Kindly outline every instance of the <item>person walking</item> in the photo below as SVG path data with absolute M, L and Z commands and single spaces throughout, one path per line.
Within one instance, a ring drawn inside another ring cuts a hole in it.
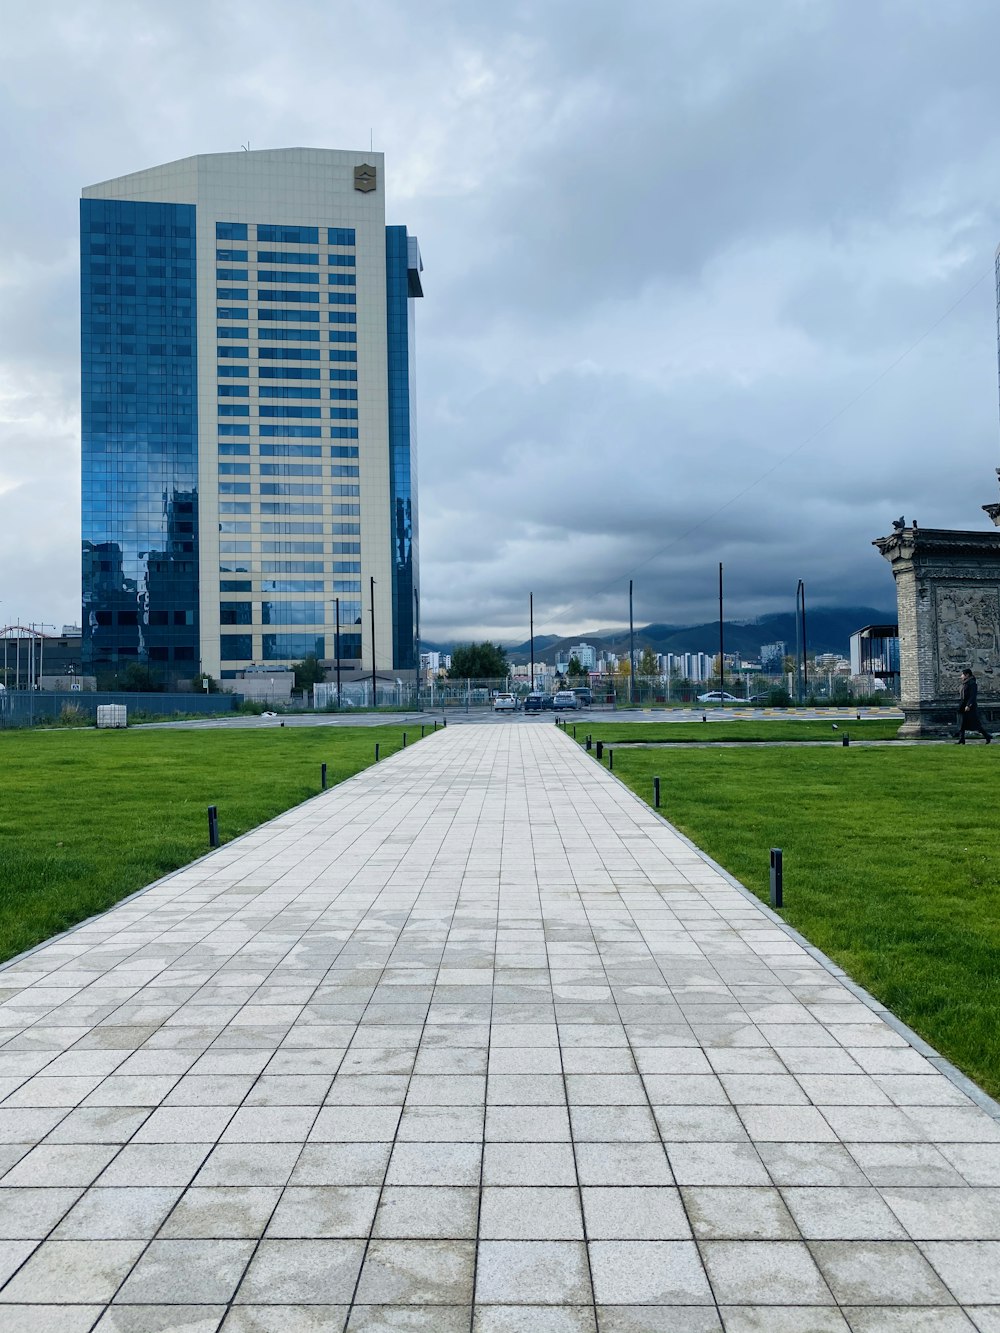
M 978 709 L 978 683 L 971 669 L 965 668 L 961 674 L 961 693 L 959 709 L 960 725 L 958 744 L 965 744 L 965 734 L 967 730 L 978 730 L 984 737 L 986 744 L 991 743 L 991 737 L 986 729 Z

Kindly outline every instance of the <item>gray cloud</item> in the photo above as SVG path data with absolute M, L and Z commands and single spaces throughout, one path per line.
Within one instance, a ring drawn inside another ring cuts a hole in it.
M 815 602 L 893 604 L 891 577 L 869 543 L 902 511 L 929 526 L 980 526 L 997 452 L 996 330 L 991 258 L 1000 233 L 1000 92 L 994 76 L 1000 13 L 985 0 L 934 6 L 822 2 L 577 5 L 365 4 L 180 3 L 160 10 L 106 1 L 7 17 L 0 67 L 0 166 L 9 185 L 0 214 L 0 618 L 61 621 L 78 617 L 77 197 L 83 184 L 190 153 L 299 144 L 374 145 L 386 152 L 390 216 L 421 236 L 427 295 L 418 313 L 419 435 L 424 634 L 431 638 L 485 634 L 523 639 L 529 589 L 536 594 L 536 630 L 574 630 L 622 621 L 629 576 L 635 575 L 640 619 L 681 621 L 713 615 L 716 562 L 724 560 L 733 615 L 788 608 L 800 576 Z

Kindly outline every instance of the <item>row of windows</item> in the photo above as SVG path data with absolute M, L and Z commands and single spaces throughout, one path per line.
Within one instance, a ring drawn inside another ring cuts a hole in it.
M 250 350 L 247 344 L 230 346 L 217 346 L 217 355 L 220 359 L 249 360 Z M 350 364 L 358 362 L 357 349 L 338 349 L 331 349 L 328 354 L 330 361 Z M 350 373 L 335 373 L 331 370 L 330 379 L 356 379 L 356 372 Z
M 286 269 L 282 270 L 274 270 L 259 268 L 256 277 L 257 284 L 271 284 L 296 283 L 316 285 L 320 282 L 318 273 L 307 270 Z M 244 270 L 243 277 L 248 279 L 248 273 Z
M 269 288 L 257 290 L 258 301 L 273 301 L 289 303 L 319 304 L 319 293 L 310 291 L 300 292 Z M 249 290 L 245 288 L 219 286 L 216 290 L 217 299 L 223 301 L 249 301 Z M 330 292 L 327 297 L 327 303 L 331 305 L 356 306 L 356 295 L 352 292 Z M 345 310 L 341 312 L 333 311 L 328 313 L 328 323 L 357 323 L 356 311 Z M 240 333 L 240 325 L 221 327 L 218 332 L 220 337 L 233 339 L 249 337 L 249 330 Z M 226 319 L 248 318 L 245 311 L 241 314 L 232 313 L 218 316 Z M 315 317 L 308 311 L 299 316 L 305 320 L 311 320 Z
M 138 242 L 132 241 L 113 243 L 106 241 L 90 241 L 88 253 L 92 256 L 109 256 L 163 259 L 192 258 L 192 246 L 188 241 L 169 246 L 160 243 Z
M 116 624 L 120 626 L 136 626 L 140 623 L 158 627 L 170 625 L 179 626 L 194 626 L 197 622 L 197 612 L 193 609 L 183 609 L 167 610 L 154 608 L 147 611 L 140 620 L 138 611 L 134 609 L 113 611 L 109 609 L 98 609 L 93 613 L 97 626 L 106 627 Z
M 259 444 L 256 451 L 260 457 L 294 457 L 317 458 L 328 456 L 338 459 L 343 457 L 358 458 L 358 447 L 335 447 L 319 445 L 279 444 Z M 250 442 L 222 442 L 217 446 L 219 457 L 241 456 L 249 457 L 251 453 Z M 342 464 L 338 463 L 332 464 L 330 469 L 334 475 L 358 475 L 358 464 Z
M 325 408 L 298 405 L 292 406 L 282 406 L 263 403 L 258 406 L 257 411 L 260 418 L 319 419 L 325 417 L 335 420 L 358 420 L 360 411 L 356 408 L 338 407 Z M 223 417 L 247 417 L 251 416 L 249 404 L 217 404 L 218 414 Z M 260 396 L 287 397 L 307 399 L 320 397 L 320 391 L 293 390 L 284 392 L 274 391 L 269 395 L 265 394 L 265 389 L 269 386 L 262 386 Z
M 294 320 L 319 323 L 319 311 L 260 307 L 255 311 L 258 322 L 285 322 Z M 310 292 L 293 293 L 278 290 L 259 293 L 263 299 L 270 299 L 293 303 L 297 301 L 305 303 L 318 300 L 318 294 Z M 247 306 L 217 306 L 217 318 L 221 320 L 248 320 L 250 316 Z M 356 313 L 348 311 L 329 311 L 327 318 L 328 323 L 356 323 Z M 248 300 L 245 289 L 223 289 L 218 290 L 218 299 Z M 357 341 L 353 335 L 346 336 L 332 329 L 329 334 L 329 341 Z M 226 331 L 219 330 L 220 337 L 249 337 L 249 330 L 238 333 L 233 328 Z
M 259 482 L 258 487 L 259 496 L 300 496 L 325 497 L 328 493 L 322 482 Z M 218 484 L 219 494 L 224 496 L 251 495 L 252 489 L 249 481 L 220 481 Z M 360 506 L 355 504 L 333 503 L 329 506 L 331 514 L 338 517 L 360 517 Z M 330 531 L 336 532 L 338 528 L 334 524 Z
M 249 515 L 256 509 L 263 515 L 302 515 L 323 516 L 327 510 L 322 502 L 280 501 L 259 502 L 255 507 L 248 501 L 225 501 L 220 503 L 220 513 L 224 515 L 242 514 Z
M 257 241 L 285 244 L 319 245 L 320 227 L 256 224 L 255 235 Z M 216 240 L 249 240 L 248 224 L 218 221 L 216 225 Z M 355 228 L 338 227 L 327 227 L 326 232 L 328 245 L 355 245 Z M 91 231 L 100 230 L 92 226 Z M 184 234 L 178 230 L 174 234 Z
M 343 439 L 359 439 L 359 428 L 338 426 L 331 427 L 311 426 L 284 423 L 280 425 L 259 425 L 256 432 L 261 438 L 319 438 L 328 433 L 330 438 Z M 241 424 L 217 424 L 217 432 L 220 437 L 250 438 L 250 426 Z
M 322 378 L 320 369 L 311 367 L 273 367 L 264 365 L 259 367 L 257 374 L 259 379 L 316 380 Z M 230 378 L 249 379 L 249 366 L 218 364 L 217 369 L 217 378 Z M 337 368 L 329 370 L 328 375 L 329 380 L 357 382 L 357 370 Z M 192 379 L 191 375 L 183 374 L 174 366 L 172 373 L 174 377 Z
M 258 361 L 275 359 L 286 360 L 321 360 L 321 349 L 290 349 L 261 347 L 258 352 Z M 257 378 L 312 379 L 322 378 L 319 373 L 314 373 L 312 367 L 279 367 L 259 366 Z M 349 366 L 331 366 L 326 375 L 332 381 L 355 383 L 358 377 L 357 370 Z M 248 368 L 221 364 L 217 366 L 217 376 L 233 378 L 249 378 Z M 234 357 L 249 360 L 249 347 L 236 348 L 218 348 L 219 358 Z M 172 370 L 174 377 L 193 378 L 185 366 L 182 372 L 175 366 Z M 329 351 L 330 360 L 339 360 L 343 353 L 338 349 Z M 104 374 L 111 373 L 105 369 Z
M 264 601 L 258 604 L 257 623 L 287 625 L 324 624 L 326 619 L 324 601 L 292 601 L 282 602 Z M 248 601 L 221 601 L 220 606 L 220 625 L 249 625 L 254 623 L 255 603 Z
M 86 200 L 86 225 L 81 228 L 91 234 L 111 234 L 121 236 L 147 235 L 157 237 L 167 236 L 190 239 L 193 235 L 193 225 L 172 220 L 157 222 L 151 220 L 154 210 L 157 216 L 162 216 L 164 210 L 174 210 L 175 214 L 192 212 L 192 205 L 137 205 L 132 201 Z
M 259 579 L 258 584 L 260 593 L 323 593 L 327 591 L 326 582 L 322 579 Z M 243 579 L 220 579 L 220 592 L 253 593 L 253 581 L 248 578 Z M 356 567 L 360 573 L 360 564 Z
M 265 661 L 300 660 L 311 654 L 321 658 L 325 656 L 325 637 L 306 634 L 263 634 L 262 639 L 262 648 L 259 659 Z M 249 634 L 233 635 L 223 634 L 221 638 L 221 657 L 223 661 L 257 661 L 253 654 L 253 636 Z M 360 635 L 342 636 L 342 657 L 360 657 Z M 358 639 L 357 650 L 349 654 L 344 651 L 344 642 L 347 638 Z
M 324 396 L 330 400 L 352 402 L 358 402 L 358 391 L 339 387 L 323 390 L 303 381 L 320 379 L 319 370 L 306 374 L 290 374 L 284 369 L 272 370 L 268 374 L 282 380 L 291 379 L 300 382 L 292 384 L 278 384 L 258 383 L 256 387 L 258 398 L 273 398 L 307 400 L 321 400 Z M 219 383 L 217 387 L 217 395 L 221 398 L 250 398 L 250 385 Z M 194 392 L 193 385 L 174 385 L 171 391 L 175 396 L 189 396 Z M 114 389 L 122 393 L 136 392 L 136 385 L 125 381 L 114 384 Z M 352 415 L 339 418 L 357 420 L 357 409 L 351 409 Z M 111 383 L 102 392 L 112 393 Z M 102 391 L 100 387 L 95 387 L 95 394 Z M 235 413 L 242 416 L 247 413 Z

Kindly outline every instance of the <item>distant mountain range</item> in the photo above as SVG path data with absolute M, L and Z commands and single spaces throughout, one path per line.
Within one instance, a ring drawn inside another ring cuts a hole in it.
M 806 620 L 807 645 L 810 652 L 848 654 L 850 635 L 868 624 L 892 624 L 896 622 L 896 612 L 863 607 L 807 609 Z M 690 626 L 657 623 L 635 627 L 635 644 L 637 653 L 648 646 L 656 653 L 718 652 L 720 624 L 716 621 Z M 773 613 L 751 621 L 726 621 L 724 627 L 725 649 L 751 659 L 758 656 L 761 645 L 783 640 L 789 652 L 795 652 L 796 626 L 794 613 Z M 582 641 L 592 644 L 599 653 L 610 651 L 620 656 L 628 651 L 628 627 L 572 636 L 537 635 L 534 643 L 536 660 L 550 660 Z M 512 663 L 528 662 L 530 655 L 530 642 L 505 646 Z M 423 651 L 450 652 L 459 640 L 452 643 L 424 641 Z

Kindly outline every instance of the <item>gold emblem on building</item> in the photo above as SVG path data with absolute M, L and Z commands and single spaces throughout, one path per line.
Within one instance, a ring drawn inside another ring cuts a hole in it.
M 376 187 L 376 168 L 369 164 L 362 164 L 355 167 L 354 172 L 354 190 L 365 192 L 373 191 Z

